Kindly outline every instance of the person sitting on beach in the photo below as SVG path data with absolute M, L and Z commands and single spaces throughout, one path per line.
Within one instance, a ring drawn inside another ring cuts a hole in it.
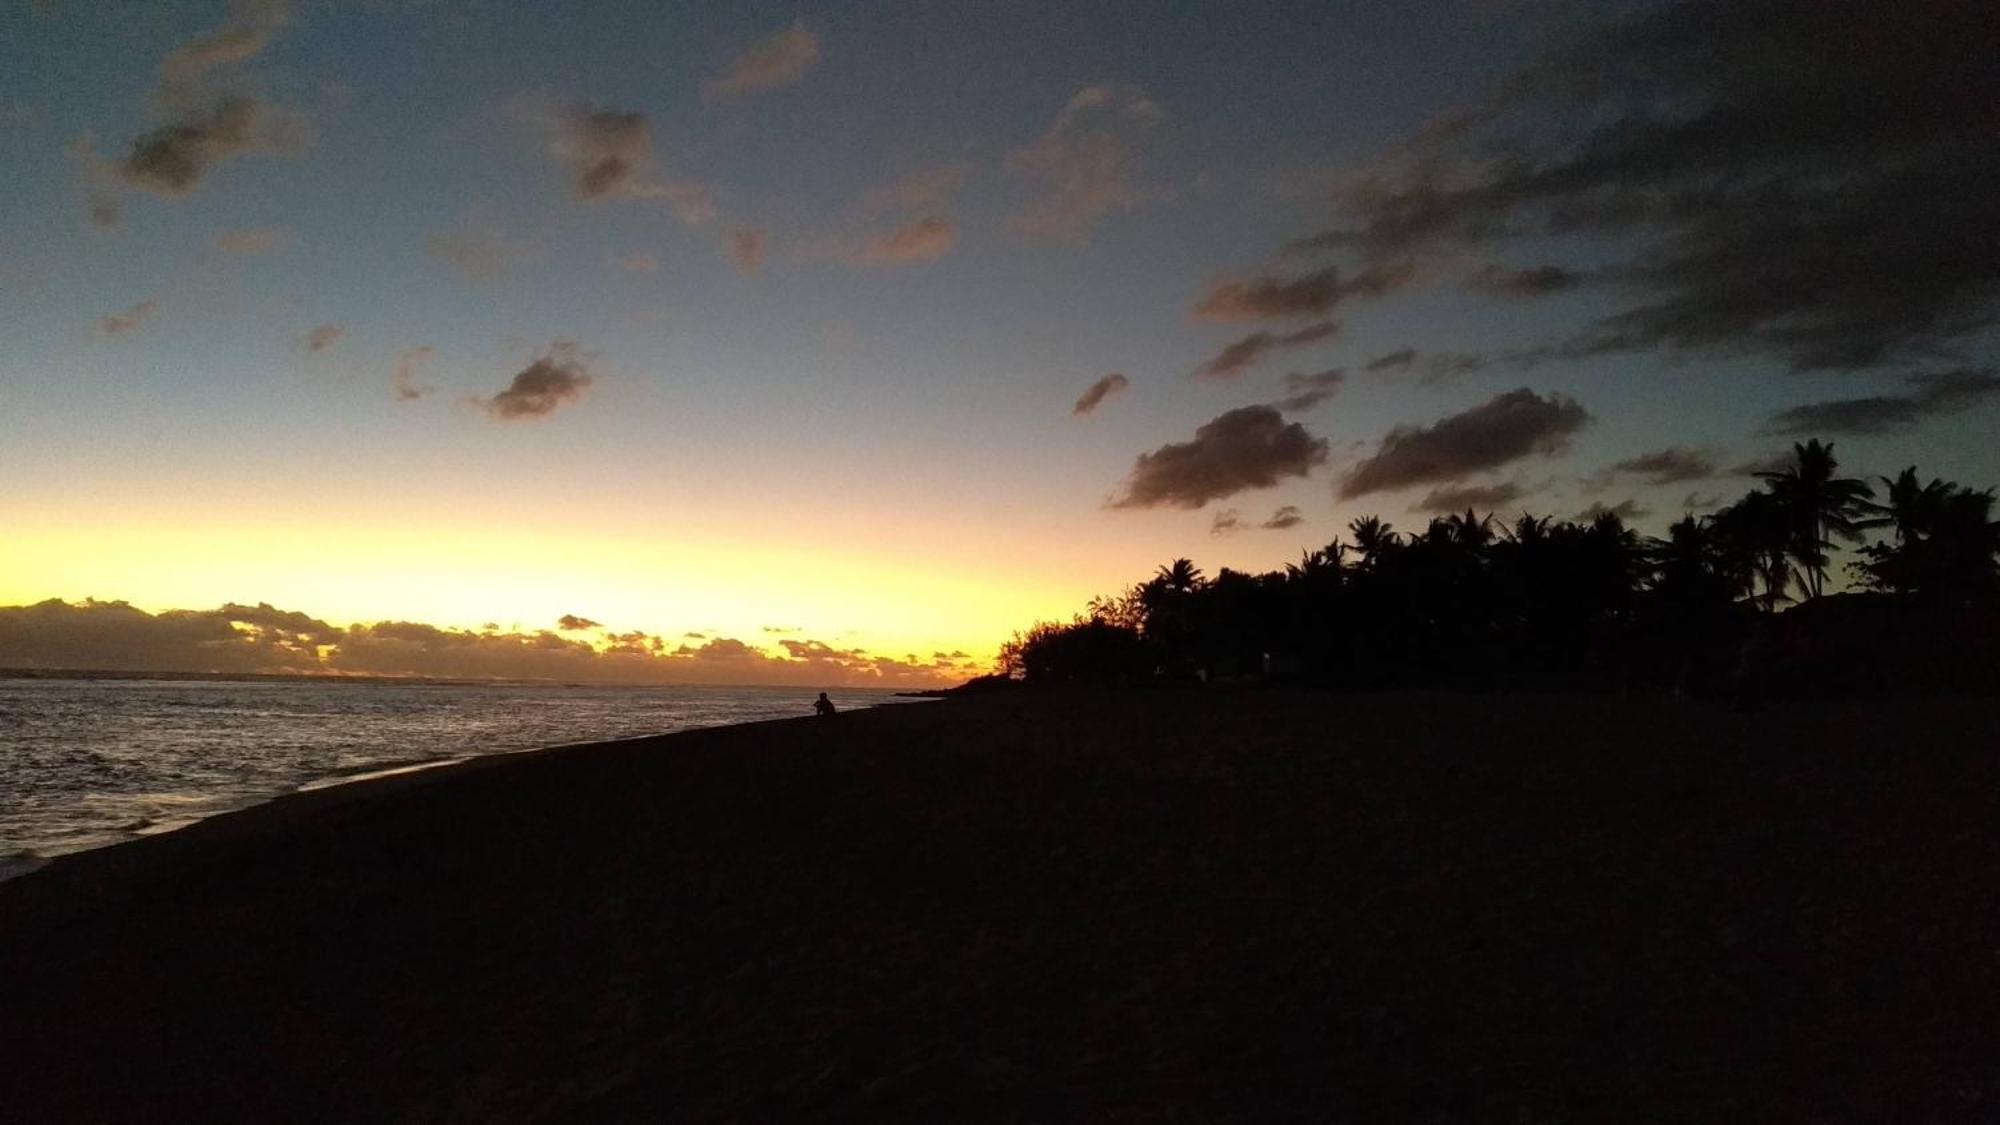
M 819 717 L 827 717 L 833 715 L 837 709 L 828 697 L 827 693 L 821 692 L 812 706 Z

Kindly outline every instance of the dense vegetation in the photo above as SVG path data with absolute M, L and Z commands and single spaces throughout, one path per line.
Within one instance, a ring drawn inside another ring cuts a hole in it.
M 1003 672 L 1030 682 L 1274 679 L 1357 687 L 1623 688 L 1649 685 L 1698 692 L 1849 692 L 1869 690 L 1974 690 L 2000 687 L 2000 530 L 1993 518 L 1994 494 L 1935 479 L 1925 484 L 1914 467 L 1872 485 L 1840 476 L 1831 444 L 1797 444 L 1785 468 L 1762 473 L 1759 487 L 1711 516 L 1682 518 L 1663 539 L 1643 538 L 1610 513 L 1584 523 L 1524 515 L 1509 524 L 1467 510 L 1406 536 L 1375 516 L 1354 520 L 1348 534 L 1279 571 L 1253 575 L 1225 569 L 1210 580 L 1189 559 L 1178 559 L 1115 596 L 1095 598 L 1071 623 L 1040 623 L 1003 647 Z M 1833 550 L 1854 547 L 1849 593 L 1827 592 Z

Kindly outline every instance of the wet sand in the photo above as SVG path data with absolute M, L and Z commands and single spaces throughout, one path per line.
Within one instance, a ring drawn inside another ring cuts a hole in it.
M 1611 698 L 1132 693 L 979 697 L 498 758 L 298 795 L 163 836 L 70 857 L 0 886 L 0 1117 L 9 1120 L 1337 1120 L 1994 1120 L 2000 1106 L 2000 710 L 1989 701 L 1776 706 L 1747 717 L 1708 705 Z

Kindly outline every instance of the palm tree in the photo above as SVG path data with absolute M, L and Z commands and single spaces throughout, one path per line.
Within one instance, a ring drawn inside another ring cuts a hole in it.
M 1203 584 L 1203 573 L 1188 558 L 1177 558 L 1169 564 L 1158 568 L 1154 581 L 1170 592 L 1177 594 L 1191 593 Z
M 1391 525 L 1373 515 L 1352 520 L 1348 526 L 1363 569 L 1374 570 L 1381 558 L 1399 544 L 1400 538 Z
M 1790 525 L 1775 496 L 1769 491 L 1755 491 L 1713 515 L 1710 525 L 1719 550 L 1718 561 L 1733 593 L 1748 596 L 1767 612 L 1774 612 L 1780 602 L 1789 600 L 1786 591 L 1792 574 L 1788 553 L 1791 541 Z M 1763 594 L 1756 593 L 1757 582 L 1763 582 Z
M 1833 538 L 1858 543 L 1863 529 L 1875 525 L 1865 514 L 1872 510 L 1873 489 L 1859 479 L 1835 477 L 1838 464 L 1831 445 L 1814 439 L 1793 445 L 1793 463 L 1780 471 L 1760 473 L 1788 528 L 1787 553 L 1797 565 L 1800 581 L 1809 599 L 1821 596 Z

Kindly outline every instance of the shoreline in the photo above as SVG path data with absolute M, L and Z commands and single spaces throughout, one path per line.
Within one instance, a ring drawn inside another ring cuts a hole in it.
M 702 729 L 653 738 L 544 748 L 290 795 L 157 837 L 71 855 L 0 887 L 0 962 L 33 970 L 0 975 L 0 1099 L 28 1119 L 593 1118 L 960 1120 L 1445 1118 L 1970 1119 L 1999 1099 L 2000 998 L 1985 987 L 2000 940 L 2000 844 L 1992 827 L 2000 720 L 1983 701 L 1775 705 L 1753 715 L 1647 698 L 1037 691 Z
M 46 851 L 28 847 L 0 853 L 0 885 L 68 856 L 120 846 L 182 830 L 217 817 L 227 816 L 298 793 L 370 781 L 377 777 L 442 768 L 473 759 L 504 756 L 611 741 L 664 737 L 669 734 L 737 723 L 712 723 L 582 742 L 570 738 L 476 752 L 449 750 L 434 757 L 373 762 L 304 775 L 299 780 L 269 787 L 254 795 L 223 796 L 198 792 L 161 792 L 163 798 L 186 799 L 192 807 L 93 833 L 98 842 Z M 343 682 L 372 686 L 539 688 L 626 686 L 631 685 L 571 685 L 552 682 L 409 680 L 395 678 L 212 674 L 145 674 L 57 672 L 22 676 L 0 668 L 0 677 L 48 681 L 216 682 L 274 684 Z M 860 689 L 871 693 L 862 697 L 847 696 L 847 709 L 858 710 L 917 701 L 920 697 L 878 689 Z M 721 685 L 720 691 L 770 691 L 774 696 L 793 697 L 799 693 L 790 687 L 761 685 Z M 694 685 L 692 691 L 717 690 L 717 685 Z

